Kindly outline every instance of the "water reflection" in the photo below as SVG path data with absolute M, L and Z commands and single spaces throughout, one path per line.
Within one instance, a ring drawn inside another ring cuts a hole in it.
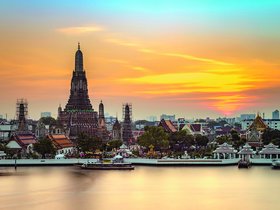
M 280 192 L 279 170 L 272 170 L 268 167 L 253 167 L 248 170 L 238 170 L 237 167 L 205 167 L 201 168 L 197 167 L 178 168 L 174 167 L 161 168 L 153 167 L 138 167 L 133 171 L 83 171 L 73 167 L 45 167 L 41 168 L 35 167 L 30 167 L 26 168 L 19 168 L 14 172 L 12 168 L 0 169 L 2 173 L 15 173 L 10 176 L 0 176 L 0 209 L 10 210 L 19 209 L 27 210 L 31 209 L 42 210 L 53 208 L 63 210 L 81 209 L 85 210 L 90 209 L 121 209 L 125 210 L 138 209 L 233 209 L 278 209 L 278 196 Z

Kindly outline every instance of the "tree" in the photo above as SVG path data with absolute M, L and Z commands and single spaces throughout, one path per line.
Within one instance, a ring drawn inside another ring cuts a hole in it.
M 246 139 L 242 138 L 244 139 L 241 139 L 239 133 L 235 130 L 231 130 L 230 135 L 231 133 L 231 142 L 234 148 L 238 149 L 238 148 L 246 143 Z
M 201 134 L 197 134 L 196 136 L 195 134 L 195 141 L 197 146 L 205 146 L 203 147 L 207 146 L 207 145 L 209 141 L 208 137 L 200 135 Z
M 280 146 L 280 138 L 276 138 L 272 140 L 272 143 L 275 145 Z
M 233 143 L 239 141 L 240 140 L 240 136 L 238 132 L 236 130 L 232 130 L 230 131 L 231 139 Z
M 56 151 L 56 150 L 52 143 L 49 139 L 45 138 L 43 138 L 33 145 L 34 147 L 34 151 L 35 151 L 42 155 L 42 158 L 45 158 L 47 154 L 54 155 L 55 155 Z
M 164 132 L 163 128 L 161 127 L 150 126 L 150 127 L 147 126 L 146 125 L 144 134 L 139 137 L 138 140 L 139 145 L 143 146 L 147 148 L 151 145 L 153 145 L 154 146 L 156 150 L 160 150 L 164 148 L 164 149 L 168 147 L 169 143 L 168 138 L 168 134 Z
M 40 121 L 46 125 L 52 126 L 57 124 L 57 122 L 54 118 L 50 117 L 44 117 L 40 118 L 39 122 Z
M 107 145 L 107 149 L 111 150 L 115 148 L 119 148 L 122 144 L 123 142 L 120 140 L 112 140 L 108 142 Z
M 101 138 L 97 137 L 92 137 L 84 133 L 80 133 L 78 136 L 77 141 L 77 147 L 78 151 L 87 152 L 91 151 L 92 152 L 96 150 L 97 149 L 101 149 L 102 147 L 102 142 Z
M 266 128 L 268 129 L 265 129 L 262 135 L 262 140 L 265 145 L 266 145 L 272 142 L 273 139 L 277 139 L 280 138 L 280 131 L 276 129 Z
M 169 141 L 171 149 L 175 151 L 180 151 L 184 150 L 185 147 L 190 147 L 190 146 L 195 144 L 194 140 L 194 136 L 189 134 L 188 135 L 186 130 L 181 130 L 170 134 L 169 137 Z
M 230 144 L 231 142 L 230 138 L 228 136 L 222 135 L 224 136 L 220 136 L 216 138 L 216 142 L 219 144 L 221 144 L 225 143 L 225 142 Z
M 6 145 L 0 143 L 0 151 L 4 151 L 6 153 L 8 149 L 6 146 Z

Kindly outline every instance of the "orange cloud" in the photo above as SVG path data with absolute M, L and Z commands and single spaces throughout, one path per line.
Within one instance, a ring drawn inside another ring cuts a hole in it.
M 87 33 L 97 32 L 104 31 L 104 29 L 102 27 L 98 26 L 82 26 L 78 27 L 69 27 L 59 28 L 55 30 L 61 33 L 69 35 L 79 35 Z

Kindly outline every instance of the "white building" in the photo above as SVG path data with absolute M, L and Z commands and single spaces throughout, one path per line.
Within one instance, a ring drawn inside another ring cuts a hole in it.
M 260 158 L 273 159 L 277 159 L 275 158 L 279 159 L 280 157 L 280 148 L 279 150 L 278 146 L 275 145 L 271 143 L 265 146 L 264 147 L 259 153 L 260 154 Z
M 272 112 L 272 119 L 279 119 L 279 110 L 276 110 Z
M 263 119 L 264 123 L 269 127 L 273 129 L 275 129 L 280 130 L 280 119 Z M 255 119 L 247 119 L 249 120 L 245 120 L 241 121 L 242 130 L 246 130 L 250 127 L 254 120 Z
M 256 114 L 242 114 L 241 113 L 240 118 L 241 121 L 246 120 L 254 120 L 256 118 Z
M 225 143 L 221 144 L 223 145 L 219 145 L 217 149 L 213 152 L 214 154 L 214 158 L 221 159 L 232 159 L 236 158 L 237 149 L 236 151 L 232 146 L 232 145 Z
M 160 116 L 160 120 L 164 119 L 165 120 L 169 120 L 173 122 L 174 121 L 176 121 L 175 116 L 176 115 L 171 115 L 163 114 Z
M 51 112 L 41 112 L 41 118 L 44 117 L 51 117 Z
M 12 132 L 16 130 L 17 128 L 17 126 L 16 125 L 8 124 L 2 124 L 4 125 L 0 125 L 0 140 L 9 140 L 10 137 Z
M 241 159 L 248 160 L 251 158 L 255 158 L 254 157 L 256 153 L 247 142 L 243 147 L 238 153 L 238 154 Z

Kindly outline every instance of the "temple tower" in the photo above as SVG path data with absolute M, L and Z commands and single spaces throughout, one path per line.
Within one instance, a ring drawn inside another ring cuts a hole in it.
M 83 54 L 81 50 L 80 49 L 80 44 L 78 44 L 78 49 L 75 54 L 75 70 L 73 71 L 71 83 L 70 96 L 67 104 L 65 108 L 65 110 L 69 111 L 78 110 L 93 110 L 92 106 L 89 99 L 88 92 L 88 86 L 87 82 L 86 73 L 84 69 L 83 68 Z
M 127 103 L 125 104 L 123 104 L 123 120 L 122 133 L 122 139 L 124 143 L 124 144 L 128 145 L 132 143 L 133 143 L 134 139 L 133 140 L 132 129 L 132 124 L 131 120 L 132 112 L 132 105 Z
M 104 128 L 106 127 L 105 119 L 104 110 L 104 106 L 102 102 L 102 99 L 99 105 L 99 115 L 98 117 L 99 127 Z
M 28 113 L 28 104 L 26 99 L 18 99 L 17 102 L 16 112 L 18 123 L 18 131 L 26 131 L 28 130 L 28 126 L 27 125 L 26 120 Z
M 94 110 L 91 104 L 88 93 L 88 85 L 86 75 L 83 64 L 83 54 L 80 48 L 80 44 L 78 42 L 78 48 L 75 54 L 75 68 L 72 75 L 69 100 L 65 107 L 64 111 L 60 111 L 58 119 L 63 126 L 67 133 L 71 139 L 74 139 L 82 132 L 87 134 L 91 136 L 97 136 L 98 121 L 97 114 Z
M 112 132 L 112 136 L 113 140 L 121 140 L 121 125 L 118 120 L 118 118 L 116 118 L 116 120 L 114 124 L 113 125 Z

